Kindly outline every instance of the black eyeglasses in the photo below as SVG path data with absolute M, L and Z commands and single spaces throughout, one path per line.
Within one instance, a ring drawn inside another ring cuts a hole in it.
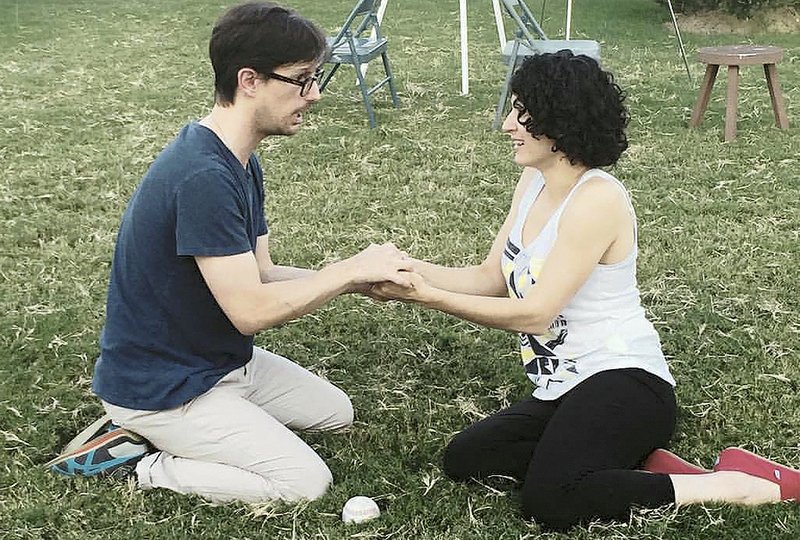
M 324 68 L 320 68 L 315 71 L 315 73 L 309 77 L 302 79 L 295 79 L 274 73 L 268 73 L 264 75 L 267 79 L 272 79 L 295 85 L 300 87 L 300 96 L 303 97 L 307 95 L 311 88 L 314 82 L 316 82 L 320 80 L 324 74 Z

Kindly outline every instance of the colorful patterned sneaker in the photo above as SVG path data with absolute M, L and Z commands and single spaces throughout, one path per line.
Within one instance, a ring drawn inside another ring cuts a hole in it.
M 116 427 L 70 452 L 66 452 L 47 463 L 46 466 L 55 473 L 66 476 L 109 476 L 117 478 L 123 478 L 133 473 L 139 460 L 152 450 L 146 439 L 136 434 L 121 428 Z
M 767 480 L 779 485 L 782 500 L 794 500 L 800 502 L 800 470 L 789 468 L 738 447 L 730 447 L 721 452 L 714 467 L 714 471 L 736 471 Z
M 67 454 L 72 452 L 97 437 L 103 434 L 118 428 L 118 426 L 114 425 L 109 415 L 104 414 L 80 432 L 71 440 L 67 444 L 60 454 Z
M 675 454 L 665 449 L 658 448 L 651 453 L 643 463 L 639 469 L 653 473 L 668 474 L 702 474 L 711 473 L 712 471 L 693 464 L 686 461 Z

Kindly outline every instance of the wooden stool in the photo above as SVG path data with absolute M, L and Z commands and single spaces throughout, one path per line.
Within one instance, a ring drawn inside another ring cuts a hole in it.
M 782 129 L 788 129 L 788 122 L 785 107 L 778 80 L 776 65 L 783 57 L 784 50 L 778 47 L 768 46 L 734 45 L 736 46 L 706 47 L 698 49 L 698 59 L 707 65 L 704 77 L 697 100 L 694 106 L 690 122 L 690 127 L 698 127 L 709 100 L 711 91 L 720 65 L 728 66 L 726 105 L 724 135 L 725 142 L 735 139 L 739 75 L 739 66 L 759 64 L 763 65 L 777 126 Z

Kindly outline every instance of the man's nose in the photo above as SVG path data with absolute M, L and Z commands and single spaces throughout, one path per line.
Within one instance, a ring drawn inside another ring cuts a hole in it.
M 314 102 L 321 100 L 321 93 L 319 85 L 319 81 L 315 80 L 312 84 L 307 94 L 304 96 L 307 101 Z

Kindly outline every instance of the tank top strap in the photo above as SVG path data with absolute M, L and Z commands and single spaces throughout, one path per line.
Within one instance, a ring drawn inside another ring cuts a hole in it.
M 638 232 L 637 221 L 635 211 L 631 200 L 630 195 L 625 187 L 617 178 L 603 170 L 594 168 L 587 171 L 582 175 L 570 191 L 555 213 L 553 220 L 557 228 L 561 215 L 575 192 L 579 187 L 590 179 L 595 177 L 599 177 L 610 182 L 618 188 L 624 195 L 627 207 L 633 220 L 634 234 L 634 243 L 638 243 Z
M 520 247 L 522 247 L 521 242 L 522 227 L 533 203 L 544 185 L 544 179 L 542 174 L 539 170 L 535 170 L 529 185 L 521 198 L 517 211 L 514 224 L 512 228 L 512 234 L 515 239 L 520 242 Z

